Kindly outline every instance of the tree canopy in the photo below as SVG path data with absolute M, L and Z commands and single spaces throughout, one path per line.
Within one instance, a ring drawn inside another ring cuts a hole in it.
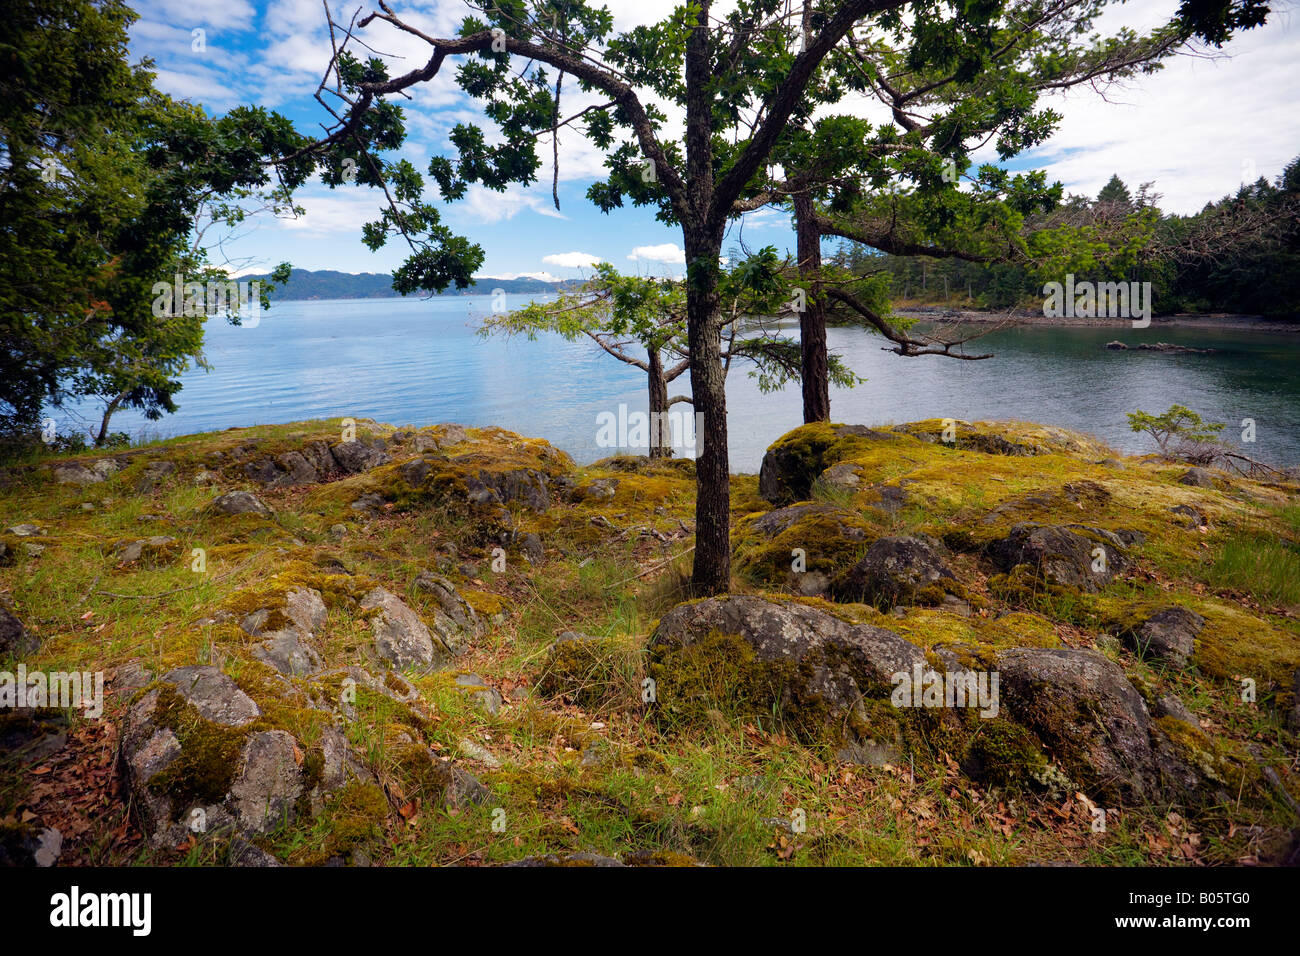
M 181 274 L 193 282 L 228 278 L 194 238 L 202 219 L 238 223 L 249 199 L 281 209 L 291 207 L 290 192 L 304 181 L 311 167 L 305 159 L 267 168 L 263 158 L 288 153 L 306 142 L 283 116 L 246 106 L 213 120 L 199 107 L 171 99 L 154 89 L 150 64 L 128 62 L 127 29 L 136 15 L 120 0 L 29 0 L 8 9 L 0 27 L 0 281 L 0 432 L 20 441 L 38 430 L 42 407 L 80 396 L 100 396 L 111 408 L 134 406 L 152 418 L 174 409 L 180 371 L 201 357 L 203 316 L 153 315 L 153 283 Z
M 1051 114 L 1033 111 L 1034 96 L 1013 67 L 993 70 L 1024 15 L 1035 25 L 1061 5 L 1001 0 L 955 6 L 930 0 L 847 0 L 795 3 L 784 0 L 741 0 L 725 15 L 715 17 L 709 0 L 682 5 L 660 22 L 615 34 L 610 12 L 579 0 L 502 0 L 465 19 L 455 36 L 432 37 L 381 0 L 377 9 L 351 24 L 330 24 L 336 45 L 317 94 L 335 122 L 311 151 L 336 161 L 353 157 L 372 185 L 392 187 L 382 219 L 366 227 L 365 241 L 375 247 L 399 233 L 412 251 L 394 277 L 399 289 L 438 289 L 467 282 L 483 251 L 441 224 L 437 210 L 423 198 L 423 177 L 408 164 L 381 165 L 373 151 L 399 143 L 405 134 L 400 107 L 388 98 L 433 79 L 452 60 L 459 87 L 483 103 L 484 123 L 458 123 L 451 132 L 453 155 L 434 157 L 427 170 L 442 201 L 462 200 L 473 183 L 494 190 L 535 181 L 543 164 L 538 142 L 549 140 L 554 164 L 560 129 L 576 129 L 605 154 L 608 176 L 588 189 L 589 199 L 608 212 L 629 203 L 655 207 L 658 218 L 681 227 L 686 259 L 686 314 L 692 397 L 709 433 L 697 465 L 695 584 L 702 592 L 718 592 L 730 586 L 729 478 L 719 259 L 727 228 L 739 215 L 783 200 L 773 190 L 773 164 L 798 147 L 789 131 L 805 127 L 816 111 L 849 95 L 851 87 L 838 65 L 866 37 L 863 84 L 885 82 L 900 67 L 919 77 L 947 75 L 962 83 L 987 74 L 992 85 L 979 96 L 961 96 L 940 113 L 938 151 L 919 141 L 903 106 L 870 133 L 892 156 L 865 185 L 877 192 L 899 175 L 939 179 L 942 156 L 954 158 L 963 169 L 975 118 L 988 108 L 1006 116 L 1004 136 L 1020 144 L 1040 141 L 1051 127 Z M 1188 1 L 1171 21 L 1152 33 L 1150 43 L 1173 46 L 1194 37 L 1220 43 L 1235 29 L 1261 22 L 1268 8 L 1254 0 Z M 421 39 L 431 48 L 428 62 L 394 78 L 376 55 L 362 62 L 348 49 L 381 25 Z M 1052 40 L 1072 48 L 1071 40 L 1088 31 L 1107 0 L 1064 0 L 1078 14 L 1027 54 L 1045 78 L 1079 68 L 1079 57 L 1037 48 Z M 562 107 L 565 78 L 598 101 L 567 116 Z M 656 101 L 674 106 L 683 122 L 684 137 L 668 136 L 669 117 Z M 1116 40 L 1101 42 L 1085 62 L 1109 63 Z M 850 153 L 861 132 L 850 129 L 836 155 Z

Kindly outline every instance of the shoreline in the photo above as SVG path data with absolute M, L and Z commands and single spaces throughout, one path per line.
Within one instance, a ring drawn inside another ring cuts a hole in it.
M 1013 310 L 1000 312 L 953 309 L 935 306 L 899 308 L 894 313 L 902 317 L 926 320 L 940 319 L 959 324 L 1005 324 L 1018 327 L 1038 326 L 1047 327 L 1108 328 L 1130 331 L 1148 331 L 1161 328 L 1192 328 L 1262 332 L 1300 333 L 1300 319 L 1271 319 L 1260 316 L 1217 313 L 1202 315 L 1184 313 L 1165 316 L 1153 316 L 1149 325 L 1143 328 L 1134 327 L 1132 319 L 1103 317 L 1047 317 L 1039 313 L 1026 310 Z

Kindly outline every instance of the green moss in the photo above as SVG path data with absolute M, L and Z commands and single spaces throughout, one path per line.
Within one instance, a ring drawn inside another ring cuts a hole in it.
M 506 603 L 501 597 L 488 591 L 467 588 L 460 590 L 461 595 L 480 618 L 490 620 L 497 615 L 506 612 Z
M 708 711 L 716 710 L 731 718 L 759 718 L 772 715 L 782 687 L 788 682 L 791 665 L 774 665 L 758 660 L 752 646 L 740 636 L 712 632 L 689 645 L 654 648 L 648 673 L 655 680 L 657 713 L 671 725 L 701 725 L 709 722 Z
M 1114 457 L 1114 452 L 1106 445 L 1085 435 L 1065 429 L 1019 421 L 971 422 L 936 418 L 895 426 L 894 431 L 941 443 L 951 422 L 955 448 L 972 450 L 985 454 L 1012 456 L 1037 456 L 1051 454 L 1067 454 L 1082 457 L 1103 458 Z
M 990 720 L 979 720 L 977 728 L 969 740 L 961 763 L 963 770 L 976 779 L 994 786 L 1028 785 L 1041 780 L 1049 763 L 1040 742 L 1032 733 L 1020 725 L 1001 717 Z
M 1049 580 L 1030 565 L 1021 564 L 1014 567 L 1009 573 L 991 575 L 987 583 L 991 595 L 997 600 L 1013 607 L 1038 613 L 1052 620 L 1084 626 L 1095 626 L 1100 620 L 1097 603 L 1093 596 L 1084 593 L 1075 588 Z
M 1234 683 L 1244 678 L 1255 679 L 1261 699 L 1272 698 L 1279 707 L 1287 707 L 1291 698 L 1292 675 L 1300 668 L 1300 628 L 1293 619 L 1271 619 L 1235 604 L 1199 594 L 1159 592 L 1134 599 L 1098 596 L 1091 602 L 1098 608 L 1100 624 L 1110 633 L 1120 636 L 1135 633 L 1157 611 L 1173 606 L 1182 606 L 1202 616 L 1206 623 L 1195 639 L 1192 661 L 1200 672 L 1209 677 Z
M 1025 611 L 1008 613 L 998 618 L 975 615 L 964 617 L 943 609 L 914 607 L 901 617 L 890 617 L 879 624 L 895 631 L 918 646 L 945 647 L 969 646 L 976 649 L 991 650 L 1012 647 L 1059 647 L 1060 640 L 1052 623 L 1040 615 Z
M 693 867 L 698 866 L 699 862 L 689 854 L 668 850 L 658 850 L 650 852 L 640 852 L 628 854 L 625 862 L 630 866 L 657 867 Z
M 180 755 L 150 780 L 148 786 L 151 790 L 170 799 L 174 813 L 178 816 L 194 805 L 221 801 L 234 782 L 242 750 L 252 730 L 252 724 L 236 728 L 215 724 L 201 718 L 196 710 L 169 685 L 160 684 L 153 719 L 158 726 L 171 729 L 182 747 Z
M 805 424 L 790 431 L 769 446 L 770 451 L 778 452 L 792 462 L 800 465 L 802 473 L 806 475 L 817 475 L 827 467 L 823 462 L 823 457 L 827 449 L 839 441 L 836 426 L 828 422 L 814 422 Z
M 141 540 L 141 554 L 130 566 L 139 569 L 154 569 L 168 567 L 177 563 L 184 556 L 188 558 L 189 550 L 180 542 L 175 540 L 161 544 L 154 544 L 146 540 Z M 124 539 L 117 543 L 123 547 L 138 539 Z M 48 543 L 48 538 L 42 538 L 42 543 Z
M 660 645 L 653 649 L 649 673 L 656 682 L 657 712 L 669 727 L 716 725 L 718 719 L 755 721 L 767 725 L 777 722 L 783 730 L 804 741 L 838 743 L 854 737 L 889 740 L 897 736 L 898 715 L 887 703 L 888 690 L 846 649 L 834 647 L 806 654 L 801 661 L 763 661 L 743 637 L 714 631 L 687 645 Z M 846 713 L 835 712 L 830 702 L 809 688 L 817 686 L 817 675 L 827 672 L 850 674 L 864 693 L 877 699 L 860 700 Z
M 1198 728 L 1170 716 L 1155 719 L 1154 723 L 1171 742 L 1181 759 L 1206 778 L 1225 787 L 1234 794 L 1262 789 L 1263 776 L 1253 757 L 1229 742 L 1212 739 Z
M 381 789 L 376 784 L 353 781 L 342 788 L 330 798 L 323 811 L 320 823 L 328 831 L 324 849 L 327 856 L 345 856 L 351 854 L 353 850 L 381 836 L 384 823 L 388 815 L 388 803 Z
M 407 705 L 394 700 L 385 694 L 359 684 L 355 688 L 357 712 L 365 716 L 367 723 L 373 726 L 390 726 L 396 736 L 414 736 L 420 740 L 426 739 L 432 725 L 428 719 Z
M 833 578 L 852 568 L 862 557 L 881 530 L 852 512 L 827 505 L 812 505 L 792 523 L 774 536 L 764 536 L 757 524 L 762 515 L 739 521 L 732 538 L 737 571 L 754 583 L 783 587 L 790 583 L 796 574 L 793 570 L 794 553 L 796 549 L 803 551 L 805 572 L 821 573 Z
M 234 593 L 226 600 L 224 607 L 239 619 L 258 610 L 269 610 L 270 614 L 263 627 L 264 631 L 278 630 L 290 623 L 283 613 L 288 592 L 297 589 L 317 590 L 328 608 L 350 608 L 380 583 L 365 575 L 352 575 L 332 573 L 313 563 L 301 560 L 290 560 L 266 582 Z

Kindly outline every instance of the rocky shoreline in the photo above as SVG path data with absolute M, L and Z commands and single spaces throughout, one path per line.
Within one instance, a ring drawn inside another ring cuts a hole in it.
M 895 314 L 924 321 L 964 324 L 1002 324 L 1024 326 L 1134 329 L 1133 320 L 1125 318 L 1045 316 L 1039 311 L 1020 310 L 986 311 L 951 309 L 936 306 L 901 308 Z M 1149 328 L 1180 328 L 1214 330 L 1236 330 L 1265 333 L 1288 334 L 1300 333 L 1300 318 L 1274 318 L 1216 313 L 1205 315 L 1179 314 L 1152 317 Z

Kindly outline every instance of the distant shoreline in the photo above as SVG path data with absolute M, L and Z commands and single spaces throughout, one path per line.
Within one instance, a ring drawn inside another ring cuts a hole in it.
M 1147 331 L 1160 328 L 1195 328 L 1221 330 L 1226 329 L 1265 332 L 1300 333 L 1300 319 L 1272 319 L 1260 316 L 1215 313 L 1203 315 L 1191 314 L 1178 314 L 1153 317 L 1145 329 L 1134 327 L 1132 319 L 1101 317 L 1084 318 L 1072 317 L 1047 317 L 1038 312 L 1023 310 L 995 311 L 952 309 L 935 306 L 899 308 L 895 314 L 903 317 L 963 324 L 993 324 L 1006 323 L 1021 327 L 1032 326 L 1055 327 L 1105 328 L 1128 331 Z

